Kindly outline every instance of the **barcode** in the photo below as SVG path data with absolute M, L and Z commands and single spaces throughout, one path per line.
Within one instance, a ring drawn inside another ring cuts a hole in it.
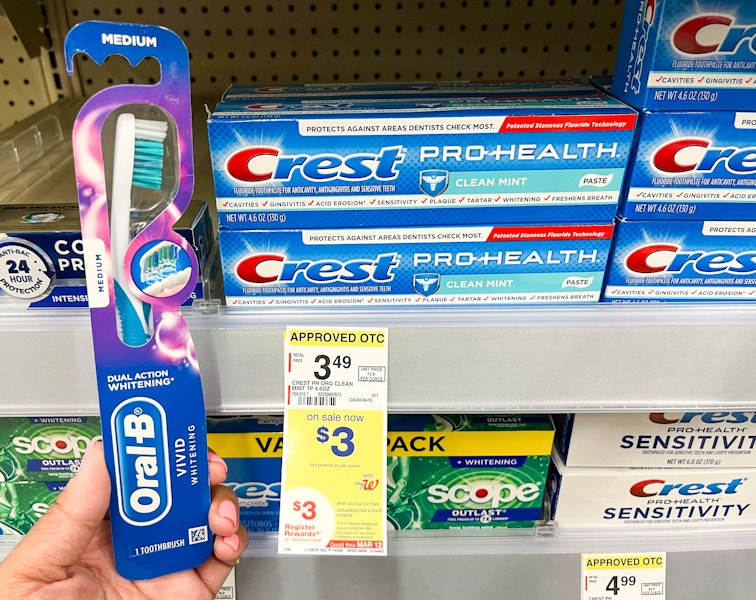
M 189 544 L 195 544 L 202 543 L 208 541 L 208 530 L 207 526 L 201 526 L 199 527 L 189 528 L 188 532 L 189 536 Z
M 335 406 L 336 402 L 336 396 L 331 396 L 327 397 L 319 396 L 314 397 L 312 396 L 299 397 L 297 403 L 300 406 Z

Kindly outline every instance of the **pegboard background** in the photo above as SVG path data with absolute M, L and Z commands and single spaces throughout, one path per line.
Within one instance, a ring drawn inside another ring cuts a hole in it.
M 430 0 L 416 1 L 305 0 L 134 2 L 107 2 L 92 0 L 65 0 L 66 16 L 70 25 L 83 20 L 96 19 L 153 23 L 167 26 L 182 36 L 190 52 L 194 95 L 217 100 L 222 90 L 232 83 L 299 83 L 345 81 L 545 78 L 608 73 L 613 70 L 623 8 L 622 0 Z M 86 95 L 115 82 L 134 80 L 148 81 L 157 77 L 154 66 L 146 65 L 139 74 L 115 60 L 104 69 L 84 60 L 77 69 Z
M 397 80 L 506 79 L 546 78 L 610 73 L 613 69 L 623 10 L 623 0 L 372 0 L 262 0 L 119 2 L 96 0 L 42 0 L 50 22 L 44 25 L 52 43 L 52 51 L 30 60 L 7 18 L 0 16 L 0 131 L 63 96 L 92 94 L 109 85 L 126 82 L 152 82 L 159 77 L 157 66 L 147 61 L 136 70 L 114 56 L 101 67 L 82 57 L 78 57 L 74 82 L 62 70 L 61 50 L 64 33 L 75 23 L 90 19 L 152 23 L 169 27 L 182 36 L 190 52 L 194 96 L 198 105 L 214 102 L 229 84 Z
M 0 131 L 32 115 L 58 98 L 58 94 L 52 82 L 47 54 L 35 58 L 31 58 L 16 34 L 14 27 L 5 15 L 0 12 Z

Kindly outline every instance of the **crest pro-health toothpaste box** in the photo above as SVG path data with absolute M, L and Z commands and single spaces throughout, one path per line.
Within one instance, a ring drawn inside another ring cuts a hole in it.
M 756 3 L 734 0 L 627 0 L 625 8 L 612 90 L 614 95 L 636 108 L 654 110 L 739 110 L 753 105 L 756 98 Z
M 277 229 L 460 225 L 471 224 L 608 222 L 614 217 L 633 138 L 636 112 L 613 98 L 582 87 L 573 95 L 518 95 L 484 99 L 449 96 L 399 99 L 332 99 L 328 101 L 246 101 L 234 98 L 219 103 L 207 122 L 220 228 L 241 229 Z
M 395 530 L 526 528 L 540 520 L 550 451 L 553 441 L 553 428 L 550 417 L 542 415 L 403 415 L 389 415 L 387 456 L 388 462 L 387 502 L 389 526 Z
M 630 158 L 624 189 L 618 214 L 627 220 L 756 220 L 756 112 L 734 111 L 690 112 L 680 111 L 644 112 L 640 114 L 636 137 L 636 147 Z
M 611 302 L 664 302 L 673 301 L 756 300 L 756 221 L 628 221 L 618 220 L 613 250 L 606 276 L 603 300 Z
M 609 253 L 614 225 L 608 223 L 599 225 L 588 224 L 328 229 L 250 231 L 221 229 L 219 235 L 226 304 L 230 306 L 255 306 L 404 305 L 566 303 L 589 303 L 598 301 Z
M 732 468 L 756 468 L 756 414 L 752 411 L 698 411 L 690 412 L 642 413 L 579 413 L 554 415 L 556 445 L 565 464 L 569 467 L 654 467 L 677 468 L 691 467 Z
M 250 533 L 263 532 L 277 532 L 279 523 L 283 440 L 283 416 L 246 416 L 242 417 L 208 417 L 208 445 L 224 459 L 229 469 L 225 484 L 235 491 L 239 501 L 240 511 L 240 521 Z
M 610 467 L 565 467 L 558 454 L 554 452 L 552 467 L 549 477 L 550 500 L 552 515 L 561 530 L 576 528 L 648 529 L 691 528 L 753 525 L 756 521 L 756 470 L 740 468 L 632 468 Z
M 482 100 L 498 98 L 520 98 L 536 97 L 544 99 L 587 97 L 601 94 L 595 88 L 576 78 L 561 78 L 555 79 L 521 80 L 457 80 L 441 81 L 337 83 L 276 85 L 232 85 L 224 92 L 222 99 L 227 106 L 236 101 L 241 105 L 263 103 L 267 106 L 277 103 L 309 103 L 319 108 L 327 107 L 329 103 L 357 100 L 393 100 L 404 101 L 410 98 L 417 100 L 450 97 Z

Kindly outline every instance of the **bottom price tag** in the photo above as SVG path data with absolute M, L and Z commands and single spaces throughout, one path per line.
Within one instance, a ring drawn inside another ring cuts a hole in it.
M 664 600 L 666 592 L 666 553 L 625 554 L 582 554 L 581 585 L 581 600 Z
M 286 385 L 279 529 L 279 553 L 363 554 L 385 555 L 386 524 L 387 352 L 386 329 L 371 330 L 288 328 L 285 359 Z

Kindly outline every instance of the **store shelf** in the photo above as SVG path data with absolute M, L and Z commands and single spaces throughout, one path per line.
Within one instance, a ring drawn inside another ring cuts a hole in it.
M 563 308 L 531 307 L 443 310 L 250 312 L 224 310 L 216 314 L 186 311 L 201 365 L 207 408 L 212 415 L 280 412 L 283 407 L 283 333 L 286 325 L 341 326 L 384 326 L 390 328 L 389 409 L 394 412 L 522 412 L 689 410 L 756 410 L 752 393 L 756 380 L 751 358 L 756 342 L 756 305 L 607 305 Z M 229 83 L 246 83 L 561 77 L 609 73 L 613 66 L 623 4 L 620 0 L 495 0 L 400 2 L 321 1 L 190 3 L 104 3 L 98 0 L 46 0 L 54 44 L 59 48 L 61 36 L 73 23 L 92 18 L 164 24 L 180 33 L 192 53 L 197 195 L 212 199 L 202 105 L 214 102 Z M 390 538 L 387 558 L 277 557 L 275 536 L 255 537 L 237 571 L 240 598 L 428 598 L 535 598 L 573 599 L 579 597 L 580 552 L 668 551 L 668 598 L 749 598 L 756 583 L 756 528 L 655 532 L 604 530 L 561 531 L 556 535 L 455 536 L 450 534 Z M 0 415 L 95 413 L 98 407 L 88 311 L 24 311 L 5 306 L 0 307 L 0 379 L 4 383 Z M 100 67 L 81 58 L 73 80 L 54 70 L 54 56 L 29 61 L 5 20 L 0 18 L 0 70 L 7 85 L 0 91 L 5 127 L 75 89 L 87 95 L 134 76 L 122 60 Z M 137 81 L 151 81 L 156 77 L 154 64 L 141 65 Z M 0 538 L 0 560 L 16 545 L 14 540 Z
M 561 532 L 554 526 L 547 531 L 539 534 L 531 530 L 511 530 L 498 533 L 482 532 L 479 536 L 458 532 L 423 532 L 400 535 L 389 535 L 387 542 L 387 556 L 484 556 L 573 554 L 585 552 L 607 553 L 630 552 L 684 552 L 692 550 L 711 552 L 733 550 L 756 550 L 756 527 L 718 528 L 707 531 L 700 528 L 683 530 L 661 529 L 657 531 L 642 530 L 638 531 L 589 529 Z M 278 542 L 276 534 L 251 534 L 249 547 L 244 554 L 244 558 L 270 558 L 278 556 Z M 8 536 L 0 539 L 0 561 L 14 548 L 19 538 Z
M 718 528 L 708 531 L 699 528 L 683 530 L 633 531 L 611 529 L 607 530 L 588 529 L 559 532 L 558 527 L 554 525 L 539 533 L 529 530 L 511 530 L 499 533 L 483 532 L 479 535 L 464 534 L 460 532 L 431 532 L 389 536 L 387 544 L 388 556 L 426 556 L 465 555 L 469 556 L 531 554 L 545 555 L 590 552 L 604 553 L 627 552 L 678 552 L 696 549 L 710 551 L 739 549 L 744 550 L 756 549 L 756 527 Z M 253 534 L 244 557 L 277 557 L 277 535 Z
M 286 325 L 337 326 L 384 326 L 389 328 L 389 410 L 393 412 L 533 412 L 755 409 L 751 391 L 756 385 L 756 371 L 751 368 L 751 357 L 756 346 L 756 305 L 598 305 L 581 307 L 436 310 L 314 310 L 279 312 L 225 309 L 216 314 L 188 311 L 186 317 L 194 338 L 201 367 L 208 414 L 243 414 L 283 411 L 283 335 Z M 3 414 L 28 414 L 30 407 L 39 414 L 92 413 L 98 409 L 88 311 L 69 309 L 56 311 L 0 311 L 0 378 L 4 383 Z

